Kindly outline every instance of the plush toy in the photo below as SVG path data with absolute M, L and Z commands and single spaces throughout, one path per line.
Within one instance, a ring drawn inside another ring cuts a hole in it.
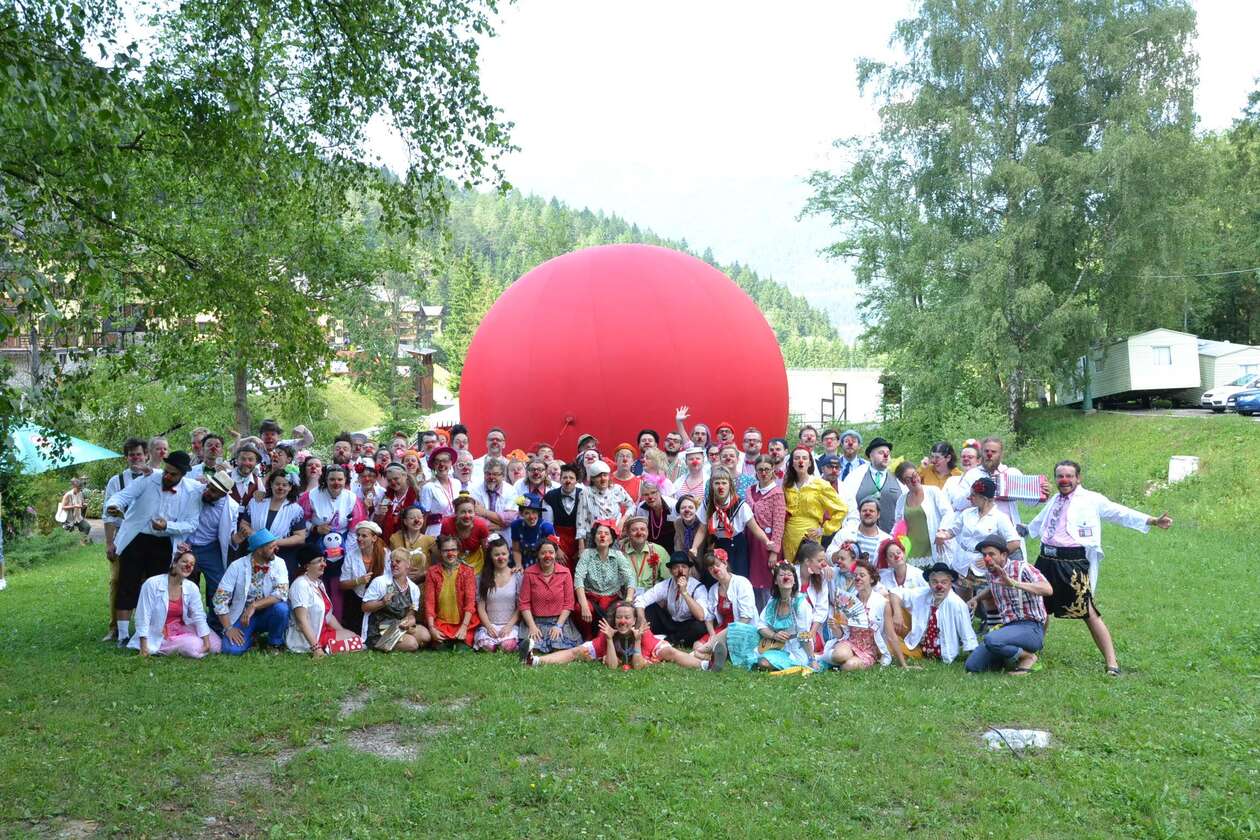
M 343 554 L 342 541 L 342 536 L 336 532 L 330 532 L 322 538 L 323 548 L 323 554 L 326 560 L 333 561 L 341 559 Z

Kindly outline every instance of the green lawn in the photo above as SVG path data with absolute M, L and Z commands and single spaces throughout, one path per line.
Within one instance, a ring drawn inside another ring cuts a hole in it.
M 628 675 L 586 665 L 530 671 L 509 657 L 471 654 L 359 655 L 316 662 L 297 656 L 142 661 L 96 643 L 104 627 L 104 566 L 98 550 L 78 550 L 11 577 L 0 613 L 0 835 L 395 837 L 434 834 L 483 837 L 894 837 L 1247 837 L 1260 833 L 1260 740 L 1257 736 L 1257 584 L 1244 509 L 1260 497 L 1253 455 L 1258 427 L 1233 418 L 1172 420 L 1047 412 L 1035 418 L 1036 437 L 1014 460 L 1040 472 L 1060 455 L 1084 455 L 1087 485 L 1179 519 L 1173 531 L 1143 536 L 1109 526 L 1099 602 L 1116 638 L 1125 677 L 1108 680 L 1084 625 L 1054 622 L 1040 673 L 1022 679 L 966 676 L 960 666 L 782 678 L 743 673 L 689 674 L 665 665 Z M 1022 756 L 984 751 L 978 737 L 988 726 L 1047 728 L 1055 739 L 1051 750 Z M 1159 478 L 1170 454 L 1200 454 L 1203 477 L 1145 498 L 1146 482 Z

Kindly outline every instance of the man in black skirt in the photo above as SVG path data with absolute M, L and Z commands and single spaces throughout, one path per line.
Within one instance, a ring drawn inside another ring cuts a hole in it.
M 118 646 L 123 647 L 128 642 L 130 617 L 137 604 L 141 585 L 150 577 L 167 572 L 172 561 L 174 545 L 193 531 L 197 523 L 199 499 L 203 489 L 201 484 L 185 477 L 193 465 L 187 452 L 175 451 L 163 460 L 163 470 L 133 481 L 105 501 L 105 514 L 122 519 L 115 533 L 113 546 L 119 559 L 119 577 L 117 601 Z
M 1103 555 L 1101 547 L 1101 522 L 1105 520 L 1146 533 L 1152 525 L 1167 530 L 1173 521 L 1166 513 L 1154 517 L 1113 502 L 1102 495 L 1080 486 L 1082 471 L 1078 463 L 1064 460 L 1055 465 L 1055 479 L 1058 495 L 1049 501 L 1026 529 L 1030 535 L 1041 539 L 1041 550 L 1035 566 L 1052 585 L 1054 593 L 1045 599 L 1048 614 L 1061 618 L 1084 619 L 1105 661 L 1106 674 L 1117 677 L 1120 672 L 1111 636 L 1094 602 L 1098 565 Z

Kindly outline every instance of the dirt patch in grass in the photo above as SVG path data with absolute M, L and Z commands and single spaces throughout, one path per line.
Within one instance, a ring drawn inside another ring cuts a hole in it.
M 202 820 L 201 830 L 195 835 L 201 840 L 232 840 L 236 838 L 244 838 L 255 837 L 259 835 L 259 829 L 256 823 L 248 819 L 232 817 L 221 819 L 210 815 Z
M 346 696 L 342 701 L 339 710 L 339 717 L 344 719 L 349 717 L 365 708 L 370 698 L 370 694 L 368 690 L 364 689 Z
M 398 724 L 381 724 L 352 731 L 348 736 L 348 745 L 354 750 L 390 760 L 413 761 L 420 755 L 420 745 L 415 742 L 413 733 Z
M 54 840 L 86 840 L 97 836 L 100 830 L 100 825 L 97 821 L 61 818 L 46 821 L 25 823 L 25 828 L 32 836 Z M 15 828 L 23 825 L 19 824 Z
M 423 714 L 428 712 L 431 706 L 416 699 L 405 699 L 398 702 L 406 710 L 419 714 Z

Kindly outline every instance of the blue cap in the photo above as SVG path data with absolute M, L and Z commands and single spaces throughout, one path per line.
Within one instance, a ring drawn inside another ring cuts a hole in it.
M 820 470 L 827 467 L 834 466 L 840 466 L 841 461 L 838 456 L 827 454 L 825 454 L 817 458 L 817 466 Z
M 857 439 L 859 446 L 862 442 L 862 437 L 860 433 L 852 429 L 847 429 L 840 435 L 840 440 L 842 440 L 847 436 L 853 436 Z
M 247 542 L 247 550 L 251 553 L 264 546 L 278 540 L 278 538 L 267 529 L 264 528 L 252 533 Z

